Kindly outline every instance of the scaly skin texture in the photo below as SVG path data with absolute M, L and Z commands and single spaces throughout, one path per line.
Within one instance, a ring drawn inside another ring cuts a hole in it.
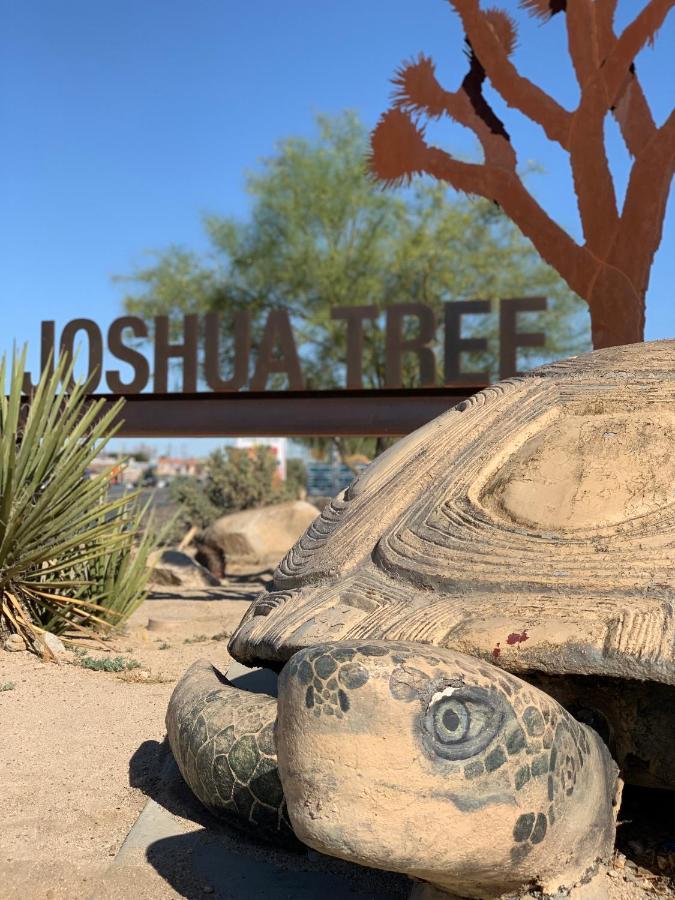
M 277 704 L 275 697 L 240 690 L 230 685 L 210 663 L 200 659 L 189 668 L 174 690 L 166 716 L 167 732 L 172 751 L 184 779 L 196 796 L 211 813 L 229 822 L 248 825 L 261 833 L 288 842 L 294 839 L 288 820 L 277 768 L 274 732 Z

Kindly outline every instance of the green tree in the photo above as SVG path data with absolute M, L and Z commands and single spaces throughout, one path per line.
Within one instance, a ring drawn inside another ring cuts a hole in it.
M 175 245 L 155 254 L 151 264 L 119 279 L 126 286 L 125 307 L 130 312 L 147 315 L 250 309 L 254 320 L 254 347 L 267 310 L 283 306 L 291 312 L 307 387 L 326 388 L 345 384 L 346 322 L 331 319 L 331 307 L 370 305 L 383 312 L 390 304 L 415 301 L 430 305 L 440 315 L 444 301 L 482 298 L 494 301 L 494 313 L 474 326 L 467 320 L 466 333 L 489 335 L 489 353 L 465 358 L 462 366 L 470 371 L 488 367 L 496 374 L 497 299 L 508 297 L 543 295 L 549 298 L 549 312 L 531 315 L 531 325 L 547 334 L 547 346 L 524 351 L 526 365 L 557 358 L 590 347 L 589 322 L 585 307 L 496 206 L 489 201 L 452 197 L 443 185 L 424 181 L 410 188 L 384 192 L 365 172 L 368 132 L 353 113 L 345 113 L 335 118 L 319 117 L 317 139 L 289 138 L 247 180 L 252 202 L 249 218 L 243 221 L 213 214 L 203 218 L 211 252 L 201 255 Z M 364 325 L 363 382 L 366 387 L 381 387 L 385 381 L 383 317 Z M 409 386 L 418 382 L 417 359 L 412 353 L 404 357 L 403 382 Z M 229 323 L 225 320 L 222 345 L 227 360 Z M 415 331 L 415 320 L 404 322 L 409 337 Z

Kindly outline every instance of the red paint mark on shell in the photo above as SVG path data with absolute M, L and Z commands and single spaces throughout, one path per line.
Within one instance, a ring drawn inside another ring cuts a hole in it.
M 522 643 L 529 639 L 529 638 L 525 629 L 522 633 L 512 633 L 508 635 L 507 640 L 507 644 L 511 645 L 518 644 Z
M 492 652 L 492 655 L 495 659 L 499 657 L 501 652 L 500 645 L 500 643 L 498 642 Z

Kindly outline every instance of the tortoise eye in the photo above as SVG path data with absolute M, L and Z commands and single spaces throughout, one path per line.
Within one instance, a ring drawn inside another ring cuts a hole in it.
M 433 696 L 430 702 L 423 720 L 426 745 L 437 755 L 450 760 L 466 759 L 480 752 L 491 742 L 501 727 L 504 717 L 504 710 L 496 697 L 483 689 L 476 687 L 449 689 Z

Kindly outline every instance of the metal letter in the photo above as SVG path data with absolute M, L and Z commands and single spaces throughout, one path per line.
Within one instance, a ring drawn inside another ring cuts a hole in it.
M 45 374 L 49 366 L 49 375 L 53 374 L 55 345 L 55 323 L 53 320 L 41 321 L 41 373 L 40 377 Z M 25 372 L 23 380 L 22 390 L 25 395 L 30 395 L 36 388 L 32 381 L 32 377 L 30 372 Z
M 169 343 L 170 333 L 169 316 L 158 316 L 154 318 L 155 332 L 154 369 L 154 391 L 160 393 L 166 393 L 168 389 L 168 362 L 170 358 L 182 358 L 183 364 L 182 392 L 194 392 L 197 388 L 197 355 L 199 328 L 198 315 L 192 314 L 183 317 L 183 343 L 175 344 Z
M 499 378 L 503 379 L 522 374 L 517 371 L 517 347 L 540 347 L 545 345 L 545 334 L 541 332 L 517 332 L 517 316 L 518 312 L 545 311 L 547 307 L 547 299 L 543 297 L 533 297 L 529 298 L 512 298 L 500 300 L 500 351 Z
M 246 386 L 248 379 L 250 341 L 250 312 L 246 310 L 239 310 L 234 314 L 233 343 L 234 360 L 232 370 L 232 376 L 227 380 L 222 379 L 220 373 L 220 316 L 212 311 L 205 316 L 205 377 L 210 388 L 214 391 L 234 391 Z
M 362 389 L 363 343 L 363 321 L 368 318 L 372 319 L 377 317 L 379 313 L 378 308 L 372 304 L 368 306 L 357 306 L 337 307 L 331 308 L 331 316 L 333 320 L 342 319 L 347 320 L 346 388 Z
M 413 352 L 419 357 L 420 381 L 422 386 L 434 386 L 436 379 L 436 362 L 434 350 L 431 345 L 435 338 L 435 320 L 434 311 L 423 303 L 403 303 L 391 305 L 387 308 L 385 350 L 385 387 L 402 387 L 402 353 Z M 419 333 L 416 337 L 403 339 L 403 325 L 405 316 L 416 316 L 419 321 Z
M 70 321 L 63 329 L 60 342 L 60 353 L 68 355 L 72 361 L 74 357 L 74 339 L 78 331 L 82 330 L 87 333 L 89 347 L 87 375 L 87 388 L 89 392 L 94 392 L 98 385 L 102 370 L 103 345 L 101 332 L 98 326 L 93 320 L 83 318 Z
M 256 367 L 250 386 L 252 390 L 265 390 L 269 373 L 287 373 L 289 390 L 303 390 L 304 383 L 299 360 L 289 318 L 288 311 L 281 309 L 272 310 L 269 314 L 258 350 Z M 279 343 L 280 356 L 274 357 L 274 351 L 276 343 Z
M 123 332 L 127 327 L 132 330 L 134 337 L 147 337 L 148 333 L 147 325 L 141 318 L 133 316 L 124 316 L 116 319 L 112 322 L 108 331 L 108 348 L 115 357 L 130 365 L 135 373 L 133 379 L 127 383 L 121 380 L 119 370 L 110 370 L 105 373 L 109 390 L 114 393 L 125 393 L 130 394 L 142 392 L 146 386 L 149 378 L 149 363 L 143 354 L 123 343 Z
M 488 314 L 491 310 L 490 300 L 471 300 L 469 301 L 452 301 L 444 304 L 445 319 L 444 354 L 444 383 L 449 384 L 477 384 L 489 382 L 490 378 L 489 370 L 463 373 L 461 369 L 461 354 L 467 352 L 485 352 L 488 348 L 487 338 L 461 338 L 461 319 L 463 315 Z

